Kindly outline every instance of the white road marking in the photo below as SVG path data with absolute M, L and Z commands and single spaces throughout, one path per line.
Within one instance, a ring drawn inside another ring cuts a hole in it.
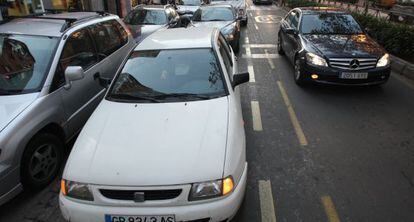
M 255 82 L 255 81 L 254 67 L 253 66 L 249 64 L 248 66 L 249 78 L 249 82 Z
M 253 14 L 251 12 L 249 13 L 252 18 L 253 16 Z
M 250 47 L 246 47 L 246 55 L 250 57 L 251 56 L 252 56 Z
M 255 21 L 258 23 L 279 23 L 282 19 L 282 17 L 281 16 L 271 15 L 260 15 L 255 17 Z
M 269 64 L 271 68 L 271 69 L 275 69 L 275 65 L 271 58 L 267 58 Z M 269 50 L 265 49 L 265 54 L 268 55 L 268 51 Z
M 258 48 L 275 48 L 278 46 L 275 44 L 244 44 L 243 47 Z M 247 41 L 246 43 L 248 43 Z
M 261 216 L 261 222 L 276 222 L 276 217 L 274 204 L 272 191 L 271 186 L 271 182 L 268 180 L 259 180 L 259 196 L 260 200 Z
M 245 43 L 247 43 L 244 45 L 249 44 L 249 39 L 246 35 L 245 39 Z M 245 47 L 247 47 L 246 45 Z
M 253 124 L 253 130 L 256 131 L 262 131 L 263 129 L 262 125 L 260 109 L 259 102 L 257 101 L 251 101 L 252 116 Z
M 246 49 L 246 55 L 242 55 L 243 58 L 247 58 L 262 59 L 273 58 L 271 59 L 275 58 L 279 58 L 280 56 L 281 55 L 275 54 L 251 54 L 250 48 L 248 48 L 250 53 L 249 55 L 247 52 L 247 47 Z
M 259 29 L 257 25 L 258 24 L 254 24 L 256 30 L 258 30 Z
M 300 145 L 305 146 L 309 145 L 308 144 L 308 142 L 300 124 L 295 112 L 292 106 L 285 89 L 283 86 L 282 82 L 278 81 L 277 82 L 278 86 L 285 104 L 288 110 L 289 115 L 293 126 L 300 144 Z

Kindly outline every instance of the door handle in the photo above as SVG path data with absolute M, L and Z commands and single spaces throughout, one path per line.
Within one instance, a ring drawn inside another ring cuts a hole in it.
M 100 72 L 96 72 L 93 76 L 94 80 L 101 78 L 100 77 Z

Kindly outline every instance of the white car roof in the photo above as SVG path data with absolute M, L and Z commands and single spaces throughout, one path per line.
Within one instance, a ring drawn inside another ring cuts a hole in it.
M 146 38 L 134 49 L 135 51 L 148 50 L 170 49 L 203 48 L 212 48 L 212 39 L 216 32 L 217 32 L 216 28 L 207 28 L 190 27 L 186 28 L 179 28 L 165 29 L 155 32 Z

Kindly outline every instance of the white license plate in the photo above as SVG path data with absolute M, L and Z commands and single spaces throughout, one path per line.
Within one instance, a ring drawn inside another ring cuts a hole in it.
M 351 73 L 343 72 L 345 73 L 341 73 L 340 78 L 343 79 L 367 79 L 368 77 L 368 73 Z
M 105 215 L 105 222 L 175 222 L 175 216 L 173 215 L 153 216 L 134 216 L 114 215 Z

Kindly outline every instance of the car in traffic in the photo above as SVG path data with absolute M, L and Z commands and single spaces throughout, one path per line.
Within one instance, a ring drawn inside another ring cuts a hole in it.
M 192 16 L 197 9 L 201 6 L 202 2 L 202 0 L 177 0 L 176 2 L 177 11 L 179 15 L 186 15 L 191 21 Z
M 239 53 L 240 43 L 240 23 L 241 17 L 238 17 L 236 10 L 230 5 L 206 5 L 201 7 L 193 14 L 193 25 L 196 27 L 214 27 L 218 28 L 232 47 L 235 53 Z
M 369 36 L 365 32 L 351 14 L 334 8 L 317 7 L 315 8 L 296 8 L 290 11 L 281 22 L 277 41 L 278 53 L 286 55 L 287 59 L 294 65 L 294 79 L 296 83 L 300 85 L 310 82 L 341 85 L 377 85 L 385 83 L 389 78 L 391 70 L 390 65 L 390 56 L 384 49 Z
M 236 213 L 242 202 L 246 187 L 247 168 L 245 134 L 240 99 L 239 85 L 249 80 L 249 73 L 238 73 L 236 57 L 218 29 L 187 27 L 156 32 L 141 42 L 130 55 L 114 79 L 105 97 L 81 132 L 69 157 L 63 174 L 59 199 L 60 209 L 65 219 L 74 222 L 153 221 L 161 222 L 200 221 L 220 222 L 230 220 Z
M 123 23 L 117 16 L 104 13 L 88 12 L 72 12 L 74 13 L 49 14 L 27 18 L 15 19 L 0 25 L 0 109 L 2 114 L 0 120 L 0 205 L 17 195 L 23 188 L 40 189 L 52 181 L 60 170 L 66 143 L 78 133 L 103 97 L 106 90 L 99 85 L 99 80 L 111 79 L 124 59 L 133 48 L 135 44 L 132 38 L 127 32 Z
M 172 28 L 180 26 L 180 17 L 178 13 L 172 5 L 138 5 L 127 14 L 123 20 L 127 26 L 133 37 L 138 43 L 154 32 L 163 29 Z
M 241 17 L 241 24 L 242 26 L 246 26 L 248 22 L 248 17 L 246 7 L 246 0 L 211 0 L 209 1 L 211 5 L 220 4 L 229 4 L 233 6 L 236 10 L 239 17 Z

